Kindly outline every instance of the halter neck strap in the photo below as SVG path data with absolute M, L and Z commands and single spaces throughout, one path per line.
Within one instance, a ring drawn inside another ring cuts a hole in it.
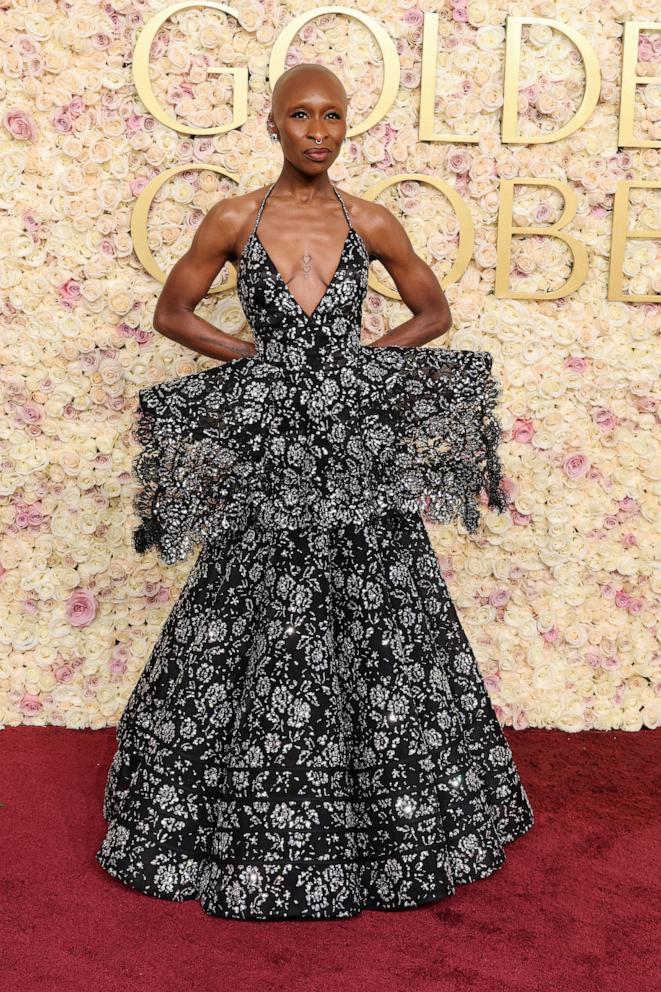
M 270 185 L 261 201 L 255 220 L 251 234 L 254 235 L 257 229 L 267 199 L 275 185 L 275 182 Z M 350 230 L 353 228 L 347 208 L 342 197 L 336 188 L 331 182 L 331 187 L 333 190 L 340 203 L 346 220 Z
M 255 233 L 265 205 L 266 201 L 274 186 L 275 182 L 270 185 L 261 201 L 254 223 L 253 228 L 251 234 Z

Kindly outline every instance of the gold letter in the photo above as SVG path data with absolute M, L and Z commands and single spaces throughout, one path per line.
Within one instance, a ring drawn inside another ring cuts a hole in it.
M 147 230 L 147 224 L 149 208 L 154 197 L 163 184 L 173 176 L 181 172 L 193 170 L 209 170 L 228 177 L 236 181 L 238 177 L 229 173 L 221 167 L 209 164 L 190 164 L 186 163 L 166 170 L 152 179 L 146 186 L 137 199 L 131 218 L 131 237 L 135 253 L 145 269 L 154 279 L 164 284 L 166 276 L 162 269 L 158 266 L 148 245 Z M 209 291 L 210 294 L 224 292 L 235 287 L 236 283 L 236 272 L 233 272 L 221 286 Z
M 607 300 L 630 302 L 661 302 L 661 295 L 628 295 L 623 293 L 623 272 L 625 243 L 628 238 L 638 239 L 661 238 L 661 229 L 627 229 L 627 216 L 630 188 L 661 189 L 661 184 L 650 181 L 640 181 L 620 180 L 617 185 L 613 210 L 610 267 Z
M 568 185 L 552 179 L 530 178 L 502 179 L 498 222 L 495 296 L 498 298 L 551 300 L 566 296 L 575 291 L 586 279 L 588 268 L 588 261 L 586 247 L 570 235 L 563 233 L 560 229 L 575 217 L 577 202 L 576 194 Z M 543 235 L 554 236 L 563 241 L 570 249 L 574 258 L 574 267 L 566 283 L 558 289 L 543 293 L 530 293 L 511 291 L 509 287 L 509 276 L 511 264 L 511 235 Z M 515 185 L 526 185 L 552 186 L 563 196 L 564 203 L 562 214 L 558 221 L 546 227 L 532 226 L 513 228 L 512 222 L 513 190 Z
M 456 259 L 450 270 L 440 282 L 442 289 L 459 279 L 463 274 L 473 253 L 474 239 L 474 228 L 468 207 L 454 189 L 445 182 L 427 174 L 407 173 L 387 177 L 379 181 L 364 194 L 364 199 L 372 201 L 385 189 L 400 182 L 414 180 L 429 184 L 444 194 L 450 202 L 458 218 L 460 227 L 459 247 Z M 392 299 L 401 299 L 399 293 L 390 289 L 371 273 L 369 283 L 372 289 Z
M 661 148 L 661 141 L 643 140 L 635 140 L 633 134 L 636 84 L 659 83 L 659 77 L 640 76 L 635 74 L 635 70 L 638 60 L 638 53 L 639 33 L 641 29 L 657 31 L 661 30 L 661 23 L 627 21 L 624 25 L 624 31 L 619 131 L 618 138 L 618 147 Z
M 466 142 L 478 142 L 478 136 L 462 135 L 453 135 L 449 133 L 434 134 L 434 108 L 436 89 L 436 57 L 438 41 L 438 13 L 431 13 L 425 12 L 423 16 L 423 31 L 419 123 L 419 141 Z
M 234 76 L 233 115 L 231 123 L 212 128 L 189 127 L 178 123 L 176 119 L 160 106 L 152 87 L 149 75 L 150 50 L 153 40 L 162 24 L 177 12 L 191 8 L 202 7 L 210 8 L 226 13 L 240 21 L 240 16 L 234 8 L 209 0 L 184 0 L 156 13 L 142 29 L 135 46 L 133 64 L 133 76 L 137 92 L 146 108 L 154 117 L 166 126 L 178 132 L 193 135 L 204 135 L 225 133 L 244 124 L 247 118 L 248 69 L 244 67 L 211 66 L 207 68 L 207 73 L 228 73 Z
M 597 57 L 592 47 L 576 30 L 551 19 L 535 17 L 507 17 L 506 42 L 504 100 L 502 120 L 502 143 L 550 143 L 566 137 L 582 126 L 593 111 L 599 97 L 601 77 Z M 556 131 L 534 135 L 516 136 L 518 83 L 520 66 L 521 28 L 524 23 L 546 25 L 563 33 L 575 44 L 583 58 L 586 76 L 586 86 L 582 102 L 572 119 Z
M 362 22 L 373 34 L 383 54 L 383 83 L 381 95 L 373 110 L 363 122 L 352 130 L 347 132 L 347 136 L 352 136 L 368 129 L 376 123 L 388 112 L 396 97 L 399 85 L 400 67 L 398 55 L 393 43 L 382 26 L 372 18 L 356 9 L 334 6 L 314 7 L 295 17 L 283 30 L 274 44 L 269 65 L 269 84 L 272 91 L 277 79 L 284 71 L 286 55 L 290 44 L 302 26 L 318 16 L 330 13 L 345 14 Z

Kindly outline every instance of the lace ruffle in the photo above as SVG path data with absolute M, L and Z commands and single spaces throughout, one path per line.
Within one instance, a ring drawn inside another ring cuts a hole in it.
M 331 526 L 351 521 L 360 523 L 391 508 L 420 512 L 425 519 L 443 524 L 459 517 L 469 532 L 475 532 L 480 519 L 479 500 L 501 513 L 507 508 L 497 448 L 502 434 L 495 411 L 501 390 L 492 375 L 492 356 L 487 352 L 395 347 L 345 349 L 290 366 L 255 358 L 241 359 L 141 390 L 135 436 L 142 448 L 133 465 L 140 487 L 133 503 L 142 523 L 134 532 L 134 548 L 141 553 L 154 545 L 168 564 L 186 557 L 194 544 L 218 538 L 255 520 L 272 527 Z

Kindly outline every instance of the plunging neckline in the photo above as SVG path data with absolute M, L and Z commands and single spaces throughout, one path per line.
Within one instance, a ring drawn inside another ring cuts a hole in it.
M 348 227 L 337 264 L 321 298 L 310 314 L 306 312 L 290 290 L 288 285 L 257 233 L 257 229 L 265 204 L 275 185 L 273 182 L 263 198 L 258 211 L 253 229 L 240 255 L 238 264 L 242 266 L 249 243 L 253 240 L 257 242 L 275 278 L 280 284 L 292 303 L 309 324 L 315 317 L 325 301 L 338 276 L 343 263 L 346 249 L 351 233 L 355 230 L 352 224 L 346 207 L 342 198 L 331 182 L 331 187 L 342 208 Z M 362 238 L 358 235 L 362 243 Z
M 287 283 L 263 244 L 256 231 L 252 235 L 259 245 L 267 261 L 270 265 L 276 278 L 283 287 L 289 298 L 308 322 L 312 320 L 325 300 L 339 273 L 344 257 L 346 246 L 353 228 L 350 226 L 343 243 L 337 265 L 331 277 L 321 298 L 311 313 L 307 313 L 293 295 Z

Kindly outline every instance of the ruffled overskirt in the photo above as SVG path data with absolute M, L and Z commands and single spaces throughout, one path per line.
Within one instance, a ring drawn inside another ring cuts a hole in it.
M 418 511 L 428 521 L 446 523 L 459 516 L 470 533 L 478 527 L 480 502 L 502 512 L 506 507 L 498 451 L 501 432 L 495 410 L 499 395 L 490 353 L 432 348 L 406 348 L 394 346 L 337 351 L 300 364 L 268 362 L 256 357 L 240 359 L 140 390 L 135 434 L 141 448 L 134 465 L 140 487 L 133 504 L 142 521 L 134 534 L 134 547 L 140 553 L 155 545 L 166 563 L 186 558 L 192 546 L 244 528 L 252 519 L 277 528 L 330 527 L 349 522 L 362 523 L 387 510 Z

